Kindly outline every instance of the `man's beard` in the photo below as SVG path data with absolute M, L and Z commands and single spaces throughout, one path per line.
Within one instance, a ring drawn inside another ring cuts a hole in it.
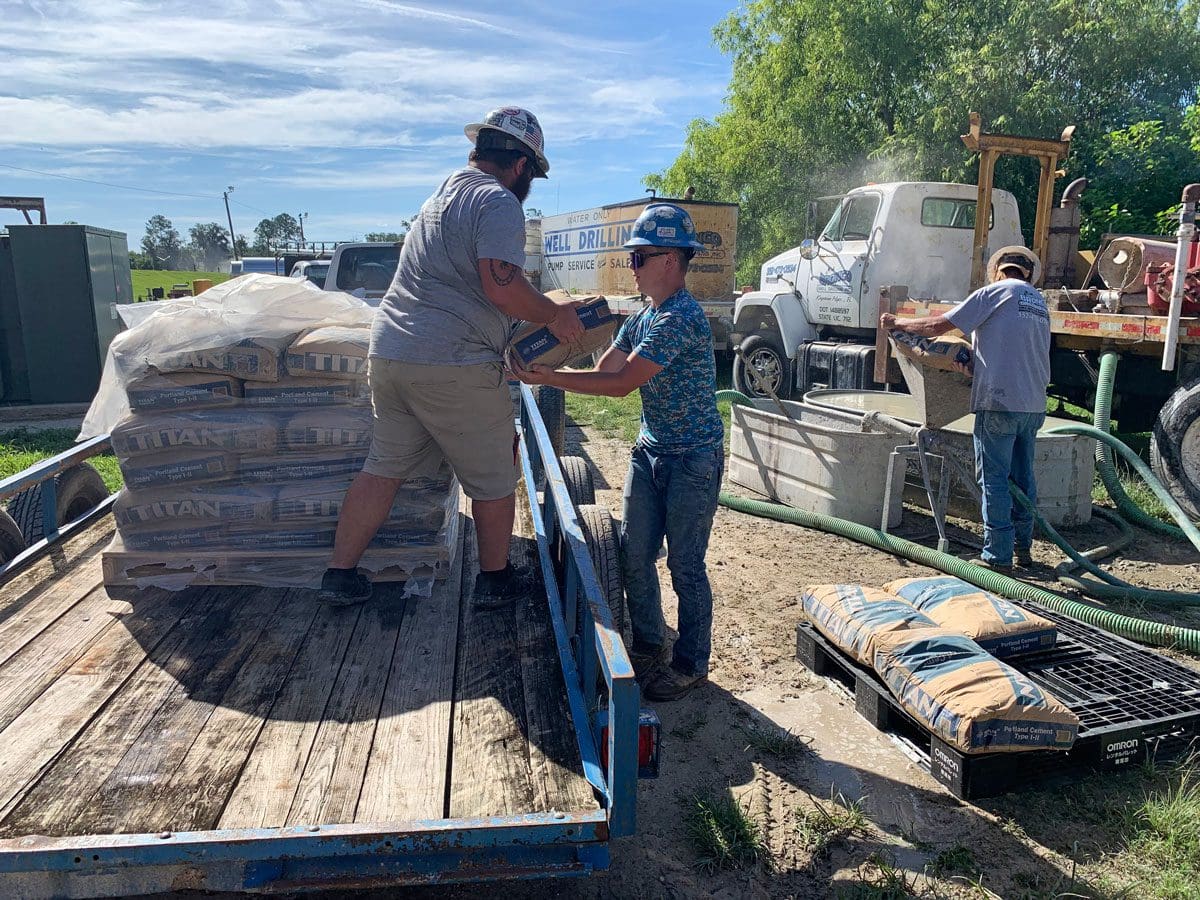
M 511 189 L 516 198 L 523 204 L 530 192 L 534 174 L 532 168 L 527 165 L 524 171 L 517 176 L 516 180 Z

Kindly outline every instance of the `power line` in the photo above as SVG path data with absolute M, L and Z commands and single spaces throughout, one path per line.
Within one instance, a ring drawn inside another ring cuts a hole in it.
M 230 202 L 266 216 L 272 216 L 272 214 L 240 201 L 230 198 Z
M 123 185 L 66 175 L 58 173 L 53 173 L 36 170 L 0 163 L 1 167 L 46 177 L 58 178 L 123 190 L 127 190 L 160 195 L 182 197 L 195 199 L 216 200 L 215 196 L 157 190 L 127 185 Z

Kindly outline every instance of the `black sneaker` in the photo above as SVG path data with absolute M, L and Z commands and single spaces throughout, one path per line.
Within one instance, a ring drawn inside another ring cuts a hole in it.
M 656 675 L 645 685 L 642 692 L 644 697 L 650 700 L 659 702 L 675 700 L 682 697 L 707 680 L 706 675 L 689 675 L 682 673 L 670 666 L 666 666 L 660 669 Z
M 1031 568 L 1035 565 L 1031 550 L 1028 548 L 1018 548 L 1014 550 L 1014 565 L 1021 568 Z
M 350 606 L 363 603 L 371 597 L 373 590 L 372 584 L 368 578 L 354 570 L 328 568 L 324 574 L 318 596 L 321 601 L 333 606 Z
M 533 570 L 525 568 L 516 568 L 510 565 L 506 568 L 507 575 L 488 577 L 482 572 L 476 578 L 472 600 L 474 608 L 482 610 L 492 610 L 504 608 L 541 590 L 541 579 Z
M 997 563 L 997 562 L 985 560 L 981 558 L 975 558 L 970 560 L 971 564 L 994 571 L 1001 574 L 1007 575 L 1011 575 L 1013 571 L 1013 567 L 1011 564 L 1007 565 Z

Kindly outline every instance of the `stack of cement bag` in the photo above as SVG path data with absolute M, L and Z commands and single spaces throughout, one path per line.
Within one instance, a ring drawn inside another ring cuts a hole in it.
M 370 309 L 353 297 L 322 292 L 291 280 L 257 275 L 214 288 L 180 306 L 156 312 L 114 341 L 109 370 L 89 419 L 103 429 L 105 417 L 116 419 L 108 428 L 127 485 L 113 505 L 119 535 L 109 555 L 137 552 L 136 563 L 153 567 L 149 554 L 163 554 L 162 567 L 177 573 L 171 559 L 202 559 L 203 583 L 311 584 L 320 574 L 329 555 L 346 490 L 366 459 L 372 435 L 372 415 L 366 381 Z M 458 490 L 447 470 L 438 478 L 407 481 L 368 553 L 368 569 L 413 573 L 422 566 L 436 570 L 446 557 L 457 512 Z M 108 394 L 118 389 L 124 401 L 118 403 Z
M 942 740 L 964 753 L 1057 749 L 1069 750 L 1079 730 L 1079 719 L 1061 702 L 999 657 L 1053 647 L 1058 637 L 1052 622 L 951 576 L 892 581 L 882 590 L 858 585 L 836 584 L 806 586 L 800 597 L 806 617 L 829 640 L 862 665 L 874 670 L 903 708 Z

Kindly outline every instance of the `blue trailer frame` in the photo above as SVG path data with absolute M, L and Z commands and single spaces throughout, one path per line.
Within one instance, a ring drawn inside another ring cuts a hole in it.
M 553 629 L 584 774 L 599 798 L 600 810 L 585 812 L 549 812 L 474 819 L 435 819 L 393 823 L 395 827 L 332 825 L 45 838 L 36 835 L 0 840 L 0 895 L 28 898 L 116 896 L 195 888 L 266 893 L 588 874 L 609 866 L 609 839 L 635 833 L 640 697 L 632 667 L 605 600 L 556 456 L 529 387 L 521 385 L 520 457 Z M 0 582 L 110 510 L 112 497 L 71 523 L 55 528 L 54 477 L 65 469 L 109 448 L 108 436 L 95 438 L 0 482 L 0 501 L 42 483 L 47 537 L 0 569 Z M 545 490 L 539 500 L 534 472 L 544 472 Z

